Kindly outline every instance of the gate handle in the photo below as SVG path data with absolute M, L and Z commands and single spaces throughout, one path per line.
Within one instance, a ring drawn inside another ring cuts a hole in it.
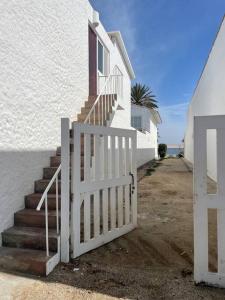
M 134 187 L 134 176 L 130 171 L 129 174 L 132 178 L 132 184 Z

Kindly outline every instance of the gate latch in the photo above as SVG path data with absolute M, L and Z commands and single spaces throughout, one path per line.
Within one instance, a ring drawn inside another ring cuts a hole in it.
M 133 194 L 135 189 L 134 180 L 134 173 L 133 175 L 130 171 L 129 174 L 132 178 L 131 189 L 131 193 Z

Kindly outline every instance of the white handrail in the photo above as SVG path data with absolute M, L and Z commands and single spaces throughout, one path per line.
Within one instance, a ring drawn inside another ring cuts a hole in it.
M 53 176 L 51 180 L 45 190 L 42 196 L 36 209 L 38 211 L 40 211 L 42 205 L 46 196 L 47 196 L 47 194 L 55 180 L 57 179 L 55 178 L 59 176 L 58 175 L 61 170 L 61 164 L 60 164 Z
M 41 208 L 44 202 L 45 202 L 45 218 L 46 236 L 46 255 L 49 256 L 49 237 L 48 218 L 48 193 L 54 182 L 56 181 L 56 226 L 57 234 L 59 234 L 59 212 L 58 197 L 59 193 L 58 184 L 58 179 L 59 173 L 61 170 L 61 164 L 60 164 L 52 178 L 46 188 L 42 196 L 36 209 L 38 211 L 40 211 Z
M 91 116 L 93 116 L 93 124 L 104 125 L 104 121 L 107 119 L 107 115 L 109 112 L 114 100 L 115 100 L 115 94 L 118 99 L 118 96 L 122 96 L 123 86 L 123 75 L 118 66 L 115 66 L 111 74 L 107 76 L 99 76 L 99 78 L 105 78 L 105 82 L 103 86 L 100 91 L 100 92 L 92 106 L 84 122 L 85 123 L 91 123 Z M 96 122 L 97 117 L 98 118 L 98 122 Z M 101 114 L 100 112 L 101 109 Z

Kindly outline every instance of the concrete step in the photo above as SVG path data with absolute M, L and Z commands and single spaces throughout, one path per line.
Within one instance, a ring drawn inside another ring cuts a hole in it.
M 97 95 L 96 97 L 92 97 L 87 100 L 89 101 L 85 101 L 85 103 L 84 107 L 86 108 L 90 108 L 92 107 L 94 103 L 97 98 Z M 111 96 L 113 97 L 112 104 L 113 105 L 114 105 L 116 100 L 117 100 L 117 95 L 115 94 L 109 94 L 105 96 L 107 97 L 105 98 L 109 98 Z M 102 97 L 104 97 L 103 95 Z
M 101 124 L 102 120 L 102 116 L 100 114 L 100 117 L 97 113 L 95 116 L 95 120 L 94 120 L 94 116 L 92 114 L 91 119 L 91 124 L 95 121 L 95 124 Z M 86 119 L 87 115 L 83 114 L 78 114 L 77 117 L 78 122 L 83 123 Z M 104 114 L 103 118 L 103 122 L 104 124 L 102 125 L 106 124 L 106 122 L 109 118 L 110 117 L 110 113 L 106 113 L 106 117 Z
M 43 170 L 43 179 L 51 179 L 54 175 L 58 168 L 59 167 L 45 167 Z M 60 171 L 58 178 L 60 179 L 61 177 L 61 173 Z M 71 167 L 70 169 L 70 174 L 71 172 Z
M 14 214 L 14 224 L 15 226 L 34 227 L 45 227 L 45 210 L 36 211 L 35 209 L 27 209 L 27 208 L 20 211 L 19 211 Z M 51 228 L 55 229 L 56 227 L 56 211 L 54 210 L 49 210 L 48 213 L 48 224 L 49 228 Z M 60 211 L 59 213 L 59 219 L 60 217 Z
M 50 181 L 50 179 L 43 179 L 35 181 L 35 185 L 34 190 L 35 188 L 35 193 L 43 193 L 47 187 Z M 49 193 L 53 193 L 52 194 L 56 192 L 56 182 L 54 182 L 50 188 Z M 61 190 L 61 182 L 59 179 L 58 184 L 58 191 L 60 194 Z
M 32 193 L 34 194 L 30 194 L 26 196 L 25 197 L 25 208 L 32 209 L 36 209 L 42 196 L 42 193 Z M 56 195 L 54 194 L 48 194 L 48 209 L 51 210 L 55 210 L 56 208 Z M 59 204 L 59 208 L 60 210 L 61 201 L 61 197 L 59 193 L 59 200 L 58 198 Z M 44 202 L 41 208 L 44 209 L 45 207 Z
M 72 149 L 74 149 L 73 144 L 70 144 L 70 152 L 71 154 L 74 150 Z M 61 155 L 61 151 L 60 153 L 58 153 L 58 149 L 62 147 L 57 147 L 56 154 L 57 155 Z
M 48 263 L 52 258 L 55 254 L 55 253 L 50 252 L 50 256 L 48 258 L 45 251 L 37 250 L 25 249 L 5 247 L 1 247 L 0 250 L 0 268 L 11 271 L 16 271 L 24 273 L 28 273 L 33 275 L 46 276 L 47 270 L 47 265 Z
M 89 107 L 82 107 L 81 110 L 81 114 L 83 114 L 87 116 L 87 115 L 90 111 L 91 108 Z M 100 105 L 99 110 L 100 114 L 102 112 L 102 108 Z M 112 110 L 112 107 L 110 107 L 109 111 L 111 114 Z M 96 108 L 96 114 L 98 111 L 98 105 Z
M 61 163 L 61 147 L 59 147 L 57 151 L 57 153 L 58 155 L 54 156 L 53 155 L 50 159 L 50 167 L 58 167 Z M 84 158 L 82 152 L 81 155 L 81 167 L 84 162 Z
M 19 227 L 15 226 L 5 230 L 2 234 L 2 242 L 3 246 L 8 247 L 20 248 L 31 249 L 42 250 L 46 250 L 46 239 L 45 228 L 31 227 Z M 57 234 L 55 229 L 50 229 L 49 232 L 49 250 L 55 252 L 57 252 Z

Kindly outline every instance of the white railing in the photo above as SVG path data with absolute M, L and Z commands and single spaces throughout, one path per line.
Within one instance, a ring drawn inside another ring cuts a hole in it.
M 49 235 L 48 216 L 48 193 L 55 181 L 56 187 L 56 226 L 57 236 L 59 233 L 59 204 L 58 200 L 59 192 L 59 187 L 58 183 L 59 179 L 59 174 L 61 170 L 61 165 L 60 165 L 46 188 L 42 196 L 36 209 L 39 212 L 44 202 L 45 206 L 45 219 L 46 239 L 46 255 L 49 256 Z M 59 249 L 56 250 L 59 251 Z
M 97 125 L 105 125 L 109 112 L 110 114 L 115 101 L 122 98 L 123 94 L 123 75 L 119 68 L 115 66 L 112 72 L 109 76 L 99 76 L 99 84 L 101 88 L 99 94 L 88 114 L 84 122 L 84 123 L 88 124 Z

